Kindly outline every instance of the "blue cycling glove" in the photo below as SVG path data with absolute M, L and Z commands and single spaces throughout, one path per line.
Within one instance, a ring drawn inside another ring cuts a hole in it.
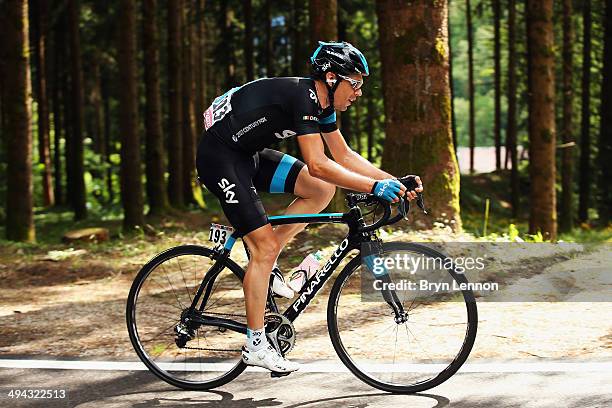
M 401 188 L 400 182 L 396 179 L 384 179 L 386 180 L 376 181 L 372 189 L 371 193 L 390 202 L 399 197 L 399 193 Z

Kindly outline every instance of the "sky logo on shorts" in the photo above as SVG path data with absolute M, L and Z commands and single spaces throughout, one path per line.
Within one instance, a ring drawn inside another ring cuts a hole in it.
M 235 187 L 235 184 L 230 184 L 230 183 L 226 178 L 222 178 L 218 184 L 219 187 L 221 188 L 225 195 L 226 199 L 226 203 L 239 203 L 239 201 L 235 199 L 235 192 L 231 190 Z

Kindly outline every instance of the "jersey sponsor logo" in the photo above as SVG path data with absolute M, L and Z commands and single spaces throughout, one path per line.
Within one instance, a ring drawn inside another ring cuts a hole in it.
M 254 128 L 267 121 L 266 117 L 262 117 L 241 129 L 241 130 L 234 135 L 232 136 L 233 142 L 237 142 L 240 137 Z
M 235 203 L 235 204 L 239 203 L 239 201 L 235 199 L 235 192 L 231 190 L 235 187 L 235 184 L 230 183 L 226 178 L 222 178 L 218 184 L 219 187 L 221 188 L 225 195 L 226 199 L 226 203 Z
M 311 99 L 316 102 L 317 99 L 315 91 L 313 89 L 309 89 L 309 95 L 310 99 Z
M 304 120 L 307 120 L 319 122 L 319 118 L 315 116 L 305 115 L 301 118 Z
M 290 137 L 295 136 L 297 133 L 291 130 L 283 130 L 282 133 L 275 132 L 275 136 L 279 139 L 282 139 L 280 140 Z

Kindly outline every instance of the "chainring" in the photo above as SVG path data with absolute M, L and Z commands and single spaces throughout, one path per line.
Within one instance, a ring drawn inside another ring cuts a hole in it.
M 266 334 L 273 347 L 283 355 L 290 352 L 295 347 L 296 334 L 295 329 L 291 321 L 284 315 L 277 313 L 267 313 L 264 318 Z

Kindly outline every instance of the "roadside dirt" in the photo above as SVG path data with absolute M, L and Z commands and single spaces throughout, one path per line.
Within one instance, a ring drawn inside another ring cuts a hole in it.
M 123 245 L 119 252 L 110 247 L 100 250 L 90 245 L 84 246 L 86 254 L 57 261 L 44 260 L 46 253 L 18 254 L 0 250 L 0 356 L 27 355 L 36 358 L 52 357 L 133 360 L 138 359 L 128 338 L 125 320 L 126 301 L 133 278 L 144 263 L 163 248 L 183 243 L 206 244 L 206 233 L 178 234 Z M 483 359 L 507 360 L 578 359 L 606 360 L 612 358 L 612 302 L 542 302 L 478 302 L 479 324 L 477 341 L 470 357 L 471 361 Z M 435 306 L 423 306 L 414 317 L 414 324 L 424 324 L 426 336 L 406 345 L 403 353 L 425 352 L 433 358 L 446 356 L 461 336 L 456 326 L 460 304 L 450 302 Z M 328 294 L 333 284 L 333 279 L 295 324 L 298 342 L 289 356 L 299 359 L 336 359 L 327 331 L 326 316 Z M 360 336 L 355 330 L 381 333 L 396 330 L 393 325 L 381 325 L 376 318 L 385 308 L 385 304 L 362 302 L 354 285 L 347 288 L 348 295 L 339 306 L 341 326 L 345 329 L 347 343 L 351 343 L 355 353 L 371 353 L 372 345 L 360 343 Z M 288 247 L 280 263 L 287 272 L 305 255 L 322 247 L 328 257 L 344 235 L 344 228 L 328 225 L 309 229 L 297 237 Z M 392 240 L 465 240 L 467 236 L 454 236 L 444 231 L 416 234 L 394 233 L 386 237 Z M 542 269 L 541 273 L 521 276 L 529 282 L 514 282 L 522 287 L 537 287 L 558 278 L 560 271 Z M 610 282 L 599 283 L 595 280 L 592 286 L 581 290 L 602 289 L 610 294 Z M 239 244 L 235 252 L 239 265 L 247 264 Z M 575 259 L 567 259 L 564 276 L 572 276 L 571 262 Z M 610 276 L 609 270 L 601 275 L 603 280 Z M 575 288 L 581 277 L 573 276 Z M 410 334 L 402 333 L 410 340 Z

